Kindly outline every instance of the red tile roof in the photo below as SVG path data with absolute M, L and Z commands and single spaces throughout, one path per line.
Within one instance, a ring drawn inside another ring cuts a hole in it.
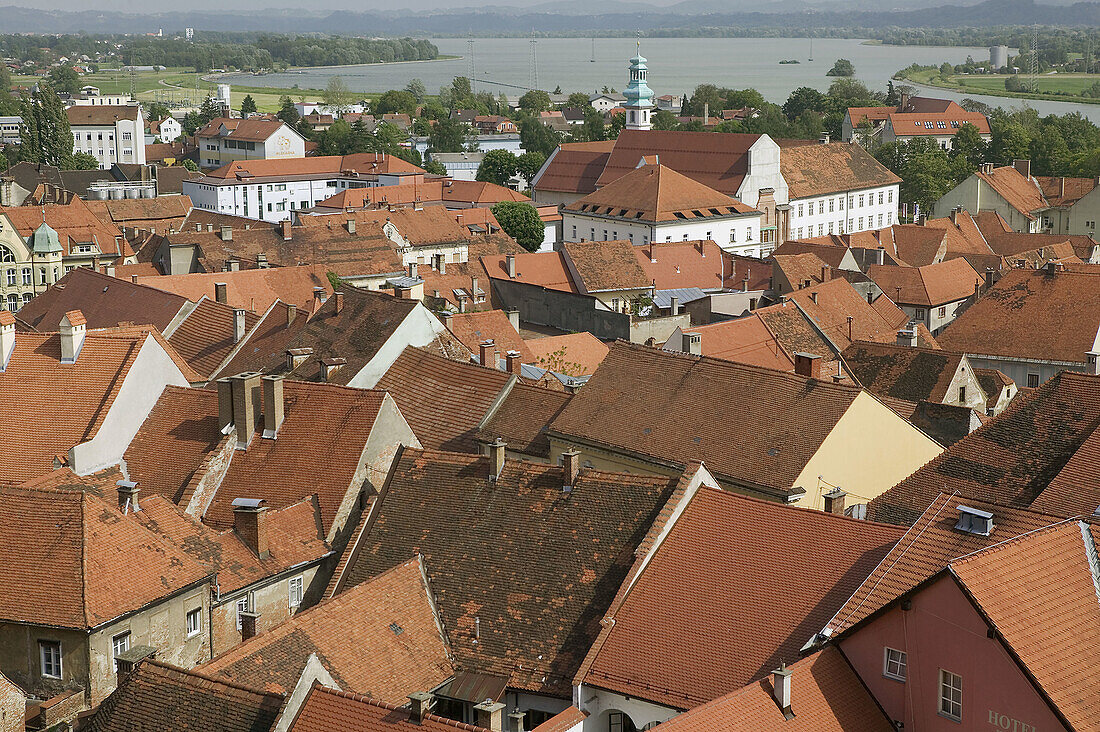
M 341 591 L 398 563 L 418 549 L 423 559 L 457 666 L 465 670 L 505 677 L 508 687 L 567 697 L 571 682 L 587 648 L 599 632 L 599 621 L 633 561 L 633 554 L 676 491 L 679 479 L 581 470 L 569 493 L 562 491 L 564 476 L 561 467 L 508 459 L 496 481 L 488 482 L 488 457 L 406 449 L 399 454 L 365 531 L 349 550 L 353 553 L 340 583 Z
M 550 444 L 546 433 L 549 425 L 560 413 L 571 398 L 570 394 L 523 383 L 517 383 L 491 418 L 478 432 L 478 439 L 489 443 L 498 438 L 503 439 L 510 450 L 533 456 L 550 459 Z
M 715 242 L 708 240 L 674 242 L 657 242 L 634 248 L 635 255 L 646 275 L 658 290 L 697 287 L 704 290 L 716 290 L 723 288 L 725 280 L 731 280 L 735 273 L 735 263 Z M 735 286 L 740 287 L 741 282 L 737 282 Z
M 901 179 L 880 163 L 860 145 L 840 142 L 821 145 L 783 146 L 780 157 L 780 173 L 788 185 L 790 200 L 874 187 L 880 187 L 899 184 Z
M 241 308 L 262 314 L 277 300 L 292 304 L 301 309 L 311 312 L 314 298 L 314 288 L 322 287 L 326 298 L 332 293 L 332 286 L 324 267 L 315 265 L 295 267 L 274 267 L 263 269 L 249 269 L 232 272 L 197 273 L 176 275 L 139 277 L 138 283 L 166 292 L 177 294 L 195 303 L 204 296 L 212 301 L 216 297 L 215 283 L 226 283 L 227 303 L 232 308 Z
M 321 175 L 335 175 L 354 172 L 360 175 L 375 175 L 389 173 L 424 174 L 422 169 L 394 155 L 367 153 L 357 153 L 343 156 L 320 156 L 303 158 L 235 161 L 210 172 L 204 180 L 208 180 L 214 185 L 221 179 L 235 184 L 241 179 L 273 177 L 301 177 Z
M 656 727 L 662 732 L 760 732 L 764 730 L 782 730 L 786 732 L 890 732 L 895 729 L 839 650 L 830 647 L 811 655 L 787 668 L 791 673 L 791 718 L 787 720 L 775 701 L 771 680 L 764 679 L 678 716 Z
M 0 585 L 0 620 L 85 630 L 103 625 L 119 616 L 211 579 L 213 572 L 143 526 L 131 515 L 124 515 L 105 501 L 85 491 L 0 486 L 0 564 L 4 566 L 5 582 Z
M 239 341 L 235 340 L 235 309 L 204 296 L 169 333 L 168 341 L 190 366 L 206 380 L 215 377 L 225 361 L 238 347 Z M 246 338 L 260 321 L 263 315 L 246 310 L 244 329 Z
M 97 217 L 83 200 L 75 197 L 69 203 L 40 206 L 27 206 L 0 208 L 0 213 L 7 217 L 20 236 L 29 242 L 31 236 L 44 222 L 54 229 L 66 256 L 73 253 L 72 248 L 75 244 L 95 244 L 105 257 L 129 256 L 133 254 L 119 227 Z
M 141 662 L 108 698 L 101 703 L 89 723 L 90 732 L 130 732 L 135 729 L 216 730 L 223 732 L 268 732 L 274 726 L 284 702 L 283 696 L 241 686 L 214 678 L 193 670 L 189 671 L 150 659 Z
M 1100 327 L 1100 272 L 1054 272 L 1014 269 L 1004 273 L 1000 281 L 954 321 L 938 338 L 944 348 L 964 353 L 1083 364 L 1086 360 L 1086 353 L 1092 350 Z
M 393 185 L 346 189 L 316 204 L 316 208 L 345 210 L 383 206 L 411 206 L 418 203 L 429 205 L 435 203 L 455 204 L 459 203 L 483 206 L 490 206 L 501 201 L 530 201 L 528 197 L 514 190 L 488 182 L 452 180 L 428 180 Z
M 969 124 L 977 128 L 979 134 L 989 136 L 991 132 L 987 117 L 980 113 L 960 110 L 939 113 L 933 112 L 907 112 L 890 114 L 888 120 L 895 134 L 900 137 L 921 136 L 936 136 L 953 135 L 958 132 L 958 125 Z
M 596 184 L 616 143 L 609 141 L 578 143 L 567 143 L 559 146 L 534 182 L 534 186 L 541 190 L 558 192 L 588 194 L 596 189 Z
M 593 374 L 609 351 L 605 344 L 590 333 L 583 331 L 576 333 L 529 339 L 525 342 L 533 357 L 532 364 L 547 369 L 572 376 L 585 376 Z
M 516 276 L 514 280 L 550 289 L 576 293 L 580 292 L 571 276 L 563 254 L 557 251 L 549 252 L 523 253 L 515 254 Z M 506 256 L 496 255 L 489 255 L 481 257 L 481 262 L 490 278 L 501 279 L 508 279 Z
M 973 174 L 987 184 L 995 191 L 1012 207 L 1029 219 L 1035 219 L 1038 212 L 1050 207 L 1043 194 L 1042 190 L 1036 182 L 1020 173 L 1015 167 L 1007 166 L 998 168 L 994 168 L 990 173 L 979 171 Z
M 66 109 L 66 113 L 70 126 L 92 125 L 97 126 L 112 126 L 118 121 L 123 120 L 138 121 L 140 106 L 136 105 L 75 105 Z
M 764 320 L 755 313 L 744 318 L 693 327 L 687 330 L 701 335 L 702 355 L 783 371 L 794 371 L 793 352 L 788 352 L 769 329 Z
M 513 326 L 506 312 L 499 310 L 489 310 L 478 312 L 453 314 L 450 323 L 450 331 L 472 352 L 477 354 L 481 343 L 488 340 L 493 340 L 498 350 L 500 358 L 504 358 L 508 351 L 518 351 L 521 355 L 522 363 L 533 364 L 535 359 L 524 341 Z
M 563 252 L 572 273 L 576 274 L 584 291 L 590 293 L 649 288 L 652 280 L 638 262 L 634 244 L 626 240 L 610 241 L 566 242 L 563 246 Z M 519 272 L 517 263 L 517 277 Z
M 734 198 L 711 188 L 662 164 L 646 164 L 617 178 L 581 199 L 565 206 L 565 210 L 648 222 L 661 222 L 703 219 L 752 213 L 752 209 Z
M 581 710 L 574 706 L 571 706 L 534 728 L 531 732 L 568 732 L 588 718 L 589 714 Z
M 451 677 L 454 672 L 421 562 L 416 557 L 294 616 L 265 633 L 254 637 L 203 666 L 203 672 L 268 691 L 289 694 L 297 684 L 309 655 L 314 654 L 344 691 L 365 694 L 378 701 L 398 705 L 406 704 L 409 693 L 433 689 Z
M 942 404 L 949 398 L 954 399 L 955 395 L 947 393 L 962 365 L 963 355 L 938 349 L 915 348 L 886 343 L 871 343 L 858 341 L 846 348 L 842 355 L 849 374 L 862 386 L 875 394 L 911 402 L 928 401 Z
M 912 306 L 935 307 L 974 297 L 976 285 L 984 284 L 984 277 L 976 272 L 966 259 L 961 257 L 921 267 L 906 267 L 890 265 L 870 265 L 868 275 L 893 302 Z
M 783 662 L 794 663 L 803 648 L 903 534 L 898 528 L 751 498 L 709 487 L 700 487 L 656 549 L 639 557 L 627 584 L 603 621 L 604 628 L 575 681 L 673 708 L 688 709 L 760 679 Z M 765 548 L 810 546 L 828 561 L 786 562 Z
M 1096 178 L 1083 178 L 1040 176 L 1034 176 L 1048 202 L 1053 206 L 1068 207 L 1074 204 L 1097 187 L 1098 183 Z
M 452 720 L 429 713 L 423 721 L 418 722 L 410 719 L 411 712 L 407 707 L 390 704 L 367 697 L 328 688 L 315 683 L 289 728 L 289 732 L 332 732 L 335 728 L 345 732 L 416 732 L 421 729 L 427 732 L 490 732 L 482 728 Z

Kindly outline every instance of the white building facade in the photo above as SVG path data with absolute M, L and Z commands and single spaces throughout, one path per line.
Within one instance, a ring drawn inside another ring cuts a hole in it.
M 884 228 L 895 224 L 899 190 L 898 183 L 892 185 L 790 200 L 790 238 L 798 239 L 835 234 L 843 234 Z
M 74 153 L 81 152 L 89 154 L 97 159 L 100 169 L 107 169 L 116 163 L 145 165 L 144 123 L 140 107 L 136 105 L 128 106 L 113 106 L 71 106 L 67 111 L 74 142 Z

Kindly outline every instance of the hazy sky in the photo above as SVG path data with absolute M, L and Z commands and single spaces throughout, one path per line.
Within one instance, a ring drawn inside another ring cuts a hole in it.
M 75 11 L 100 10 L 139 14 L 180 11 L 188 9 L 206 12 L 224 11 L 236 14 L 244 10 L 275 8 L 300 9 L 303 5 L 297 0 L 239 0 L 229 5 L 222 0 L 106 0 L 0 0 L 0 4 L 42 9 Z M 311 11 L 349 10 L 363 12 L 417 11 L 431 9 L 454 9 L 462 7 L 478 7 L 493 6 L 524 7 L 552 4 L 548 0 L 403 0 L 399 3 L 389 0 L 319 0 L 307 4 Z M 680 0 L 625 0 L 625 4 L 659 6 L 672 5 Z

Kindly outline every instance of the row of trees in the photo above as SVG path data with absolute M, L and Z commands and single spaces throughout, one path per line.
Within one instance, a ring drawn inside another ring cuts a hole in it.
M 19 112 L 23 122 L 20 129 L 21 145 L 9 152 L 7 163 L 12 164 L 22 161 L 55 166 L 63 170 L 93 170 L 100 167 L 96 158 L 86 153 L 73 153 L 74 142 L 65 107 L 49 83 L 44 81 L 39 83 L 38 91 L 20 101 Z

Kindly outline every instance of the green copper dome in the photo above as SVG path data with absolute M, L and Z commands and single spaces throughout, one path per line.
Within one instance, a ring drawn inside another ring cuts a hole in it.
M 62 250 L 57 232 L 46 223 L 44 221 L 36 230 L 31 238 L 31 249 L 34 254 L 49 254 L 63 251 Z

